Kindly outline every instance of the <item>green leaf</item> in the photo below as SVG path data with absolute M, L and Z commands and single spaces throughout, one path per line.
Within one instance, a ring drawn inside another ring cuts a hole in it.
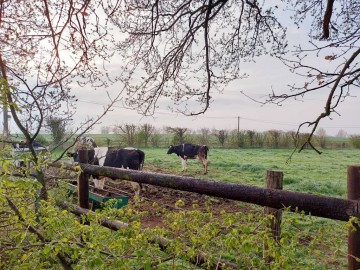
M 45 255 L 49 255 L 52 249 L 49 245 L 47 245 L 43 248 L 43 252 Z

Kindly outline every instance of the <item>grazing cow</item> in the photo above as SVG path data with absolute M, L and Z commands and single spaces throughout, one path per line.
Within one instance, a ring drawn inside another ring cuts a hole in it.
M 204 174 L 207 174 L 207 167 L 208 163 L 207 158 L 207 154 L 209 150 L 209 148 L 205 145 L 186 144 L 183 144 L 179 145 L 170 145 L 167 154 L 177 153 L 175 154 L 181 158 L 182 164 L 182 171 L 186 171 L 187 167 L 187 160 L 190 159 L 199 159 L 201 162 L 203 166 L 204 172 Z
M 136 170 L 142 170 L 144 164 L 145 154 L 144 152 L 138 149 L 132 148 L 126 148 L 104 147 L 99 147 L 88 150 L 88 159 L 89 164 L 112 167 L 117 168 L 122 168 Z M 96 188 L 103 189 L 105 180 L 104 177 L 93 175 L 92 176 Z M 135 195 L 139 196 L 142 185 L 134 182 L 130 182 L 135 190 Z M 68 157 L 69 156 L 73 157 L 74 161 L 77 162 L 79 161 L 78 153 L 77 151 L 73 153 L 68 153 Z

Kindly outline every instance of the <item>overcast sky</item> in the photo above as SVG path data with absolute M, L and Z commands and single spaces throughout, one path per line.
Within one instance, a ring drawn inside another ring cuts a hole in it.
M 241 91 L 254 98 L 258 99 L 270 93 L 274 89 L 277 93 L 288 92 L 287 84 L 291 84 L 296 78 L 278 60 L 265 58 L 260 60 L 255 64 L 244 64 L 244 71 L 250 74 L 249 78 L 240 80 L 231 84 L 223 93 L 211 94 L 214 98 L 207 112 L 203 115 L 191 117 L 173 113 L 165 108 L 169 103 L 164 101 L 160 102 L 160 108 L 153 117 L 144 117 L 129 109 L 125 109 L 120 102 L 116 105 L 93 131 L 95 133 L 100 133 L 100 126 L 112 126 L 127 123 L 141 124 L 148 123 L 160 128 L 165 126 L 189 128 L 195 130 L 203 128 L 216 129 L 237 129 L 239 123 L 241 129 L 248 130 L 265 131 L 271 129 L 276 129 L 286 131 L 297 130 L 299 124 L 305 121 L 313 121 L 323 110 L 326 101 L 327 93 L 309 95 L 304 97 L 303 101 L 293 100 L 288 100 L 280 106 L 271 104 L 263 105 L 257 103 L 243 95 Z M 338 111 L 341 115 L 332 115 L 332 119 L 324 119 L 319 126 L 323 127 L 328 135 L 336 135 L 341 128 L 349 134 L 360 134 L 360 125 L 358 121 L 359 109 L 359 97 L 349 97 L 346 101 L 340 104 Z M 87 116 L 94 117 L 99 114 L 108 102 L 106 91 L 113 96 L 117 93 L 117 89 L 95 90 L 77 89 L 76 94 L 79 100 L 77 118 L 82 119 Z

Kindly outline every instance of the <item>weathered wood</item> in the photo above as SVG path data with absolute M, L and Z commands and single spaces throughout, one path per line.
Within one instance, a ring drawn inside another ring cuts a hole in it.
M 305 193 L 294 192 L 256 187 L 237 184 L 220 182 L 211 180 L 186 177 L 164 174 L 107 167 L 100 167 L 95 165 L 83 164 L 79 164 L 83 171 L 87 173 L 106 176 L 115 179 L 120 179 L 169 188 L 213 196 L 223 198 L 231 199 L 273 208 L 280 209 L 287 208 L 292 211 L 303 211 L 312 215 L 337 220 L 347 221 L 353 216 L 360 217 L 360 211 L 357 201 Z M 65 167 L 69 169 L 74 169 L 74 164 L 59 162 L 54 166 Z
M 78 179 L 78 196 L 79 206 L 86 209 L 89 209 L 89 176 L 86 172 L 81 172 Z M 79 161 L 82 163 L 87 163 L 88 161 L 88 154 L 86 150 L 80 150 L 78 151 L 79 157 Z
M 349 228 L 348 245 L 348 269 L 351 270 L 360 269 L 360 262 L 355 259 L 360 259 L 360 228 L 358 224 L 352 222 L 353 228 Z M 348 183 L 347 181 L 348 188 L 348 200 L 356 200 L 359 206 L 360 202 L 360 166 L 348 166 Z
M 277 243 L 280 243 L 281 222 L 282 216 L 282 210 L 270 207 L 264 207 L 264 216 L 270 215 L 274 218 L 271 218 L 269 226 L 271 231 L 272 231 L 272 236 Z M 266 188 L 271 189 L 275 189 L 282 190 L 283 186 L 283 172 L 279 171 L 272 171 L 268 170 L 266 174 Z M 263 252 L 264 256 L 263 256 L 266 262 L 269 263 L 271 262 L 273 258 L 265 255 L 267 250 L 268 250 L 268 247 L 266 243 L 264 243 L 263 248 Z
M 83 208 L 65 201 L 62 201 L 58 200 L 56 202 L 58 206 L 69 211 L 74 214 L 81 216 L 82 215 L 95 214 L 95 213 L 88 209 Z M 108 219 L 104 218 L 100 218 L 99 220 L 98 218 L 98 223 L 103 226 L 115 231 L 117 230 L 124 229 L 128 228 L 128 224 L 120 221 L 112 221 Z

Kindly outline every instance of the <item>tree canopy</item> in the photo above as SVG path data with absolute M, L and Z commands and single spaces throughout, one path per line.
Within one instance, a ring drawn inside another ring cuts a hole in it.
M 313 128 L 307 143 L 309 143 L 321 119 L 325 118 L 338 111 L 339 104 L 346 98 L 351 96 L 352 91 L 359 86 L 359 22 L 360 6 L 358 1 L 310 1 L 290 0 L 278 2 L 268 1 L 215 1 L 190 1 L 175 3 L 171 1 L 158 1 L 150 2 L 126 1 L 126 12 L 113 19 L 122 30 L 128 33 L 128 38 L 118 46 L 125 58 L 129 59 L 123 74 L 123 80 L 127 82 L 128 102 L 131 106 L 136 104 L 144 114 L 151 114 L 156 108 L 156 103 L 161 96 L 169 97 L 173 100 L 177 110 L 189 115 L 201 114 L 207 110 L 212 100 L 212 93 L 223 91 L 229 82 L 247 75 L 241 72 L 241 67 L 244 63 L 264 54 L 268 54 L 281 60 L 290 71 L 304 77 L 301 85 L 289 85 L 287 89 L 279 89 L 271 93 L 270 88 L 268 98 L 259 102 L 280 104 L 290 98 L 303 99 L 304 95 L 316 91 L 327 91 L 328 96 L 322 113 L 312 121 L 302 123 L 298 130 L 305 125 Z M 284 10 L 293 17 L 289 18 L 300 28 L 306 23 L 310 24 L 309 37 L 311 41 L 309 45 L 300 44 L 294 48 L 287 48 L 286 27 L 278 20 Z M 138 74 L 139 70 L 145 70 L 146 74 L 139 81 Z M 314 56 L 323 58 L 314 62 L 309 61 Z M 192 106 L 194 100 L 198 106 Z
M 274 14 L 275 6 L 262 7 L 249 1 L 187 1 L 183 2 L 171 1 L 126 1 L 126 11 L 113 18 L 114 23 L 129 35 L 124 42 L 119 43 L 119 51 L 124 58 L 128 60 L 122 74 L 123 81 L 127 82 L 126 87 L 128 95 L 127 101 L 130 106 L 136 104 L 141 112 L 145 114 L 152 114 L 156 108 L 156 103 L 161 96 L 170 98 L 174 104 L 174 109 L 189 115 L 195 115 L 203 113 L 208 109 L 212 100 L 211 93 L 223 91 L 230 81 L 246 76 L 241 70 L 241 66 L 244 61 L 251 61 L 254 57 L 264 54 L 281 55 L 286 48 L 285 29 L 278 21 Z M 140 81 L 138 73 L 143 74 Z
M 310 1 L 293 0 L 275 1 L 229 0 L 185 1 L 85 1 L 26 1 L 2 1 L 0 13 L 1 35 L 0 65 L 2 76 L 11 88 L 7 88 L 7 103 L 20 130 L 31 129 L 34 136 L 38 133 L 45 119 L 56 112 L 57 116 L 70 120 L 74 112 L 76 100 L 71 91 L 74 86 L 106 87 L 120 81 L 122 85 L 115 98 L 110 98 L 109 104 L 121 97 L 126 105 L 136 109 L 144 115 L 154 114 L 160 99 L 171 99 L 171 108 L 188 115 L 203 114 L 209 107 L 214 93 L 222 92 L 230 82 L 248 76 L 241 70 L 242 66 L 262 55 L 267 54 L 280 59 L 291 71 L 303 76 L 303 83 L 299 85 L 289 85 L 287 89 L 277 89 L 261 102 L 280 104 L 290 98 L 301 98 L 308 93 L 316 91 L 328 91 L 323 113 L 314 120 L 302 124 L 312 126 L 314 132 L 321 119 L 337 113 L 340 102 L 352 95 L 352 90 L 359 86 L 358 56 L 360 52 L 358 43 L 359 35 L 359 1 L 314 0 Z M 310 23 L 309 36 L 312 42 L 305 47 L 301 44 L 294 48 L 287 48 L 286 24 L 280 19 L 283 14 L 292 14 L 291 20 L 301 29 L 305 23 Z M 311 55 L 322 56 L 326 64 L 318 65 L 308 61 Z M 113 72 L 107 64 L 113 61 L 120 65 L 118 72 Z M 22 111 L 16 115 L 17 108 Z
M 105 70 L 99 68 L 102 62 L 107 60 L 112 54 L 108 52 L 112 37 L 108 32 L 106 25 L 106 16 L 99 16 L 96 5 L 86 1 L 33 1 L 26 0 L 22 1 L 1 1 L 0 10 L 0 24 L 1 28 L 0 37 L 1 42 L 0 59 L 1 76 L 9 86 L 7 91 L 2 91 L 6 96 L 3 101 L 8 107 L 16 124 L 28 141 L 33 140 L 44 126 L 47 119 L 55 114 L 59 119 L 70 121 L 75 109 L 75 96 L 70 92 L 75 84 L 97 87 L 109 85 L 111 81 Z

